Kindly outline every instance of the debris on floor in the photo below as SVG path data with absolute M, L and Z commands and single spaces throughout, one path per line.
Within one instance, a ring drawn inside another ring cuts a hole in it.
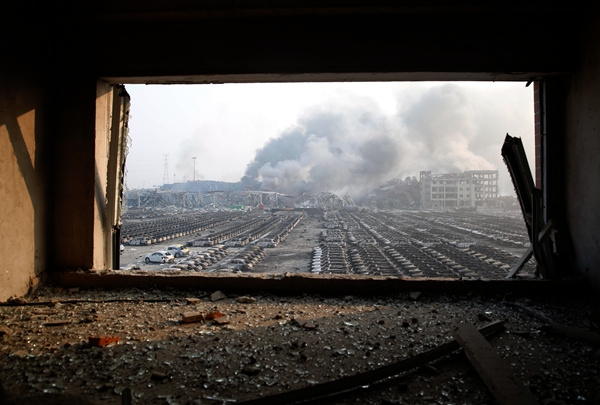
M 100 347 L 104 347 L 117 342 L 119 341 L 119 337 L 117 336 L 92 336 L 94 337 L 89 337 L 88 341 L 91 346 Z
M 328 389 L 326 404 L 494 404 L 497 400 L 468 361 L 452 334 L 452 326 L 463 322 L 479 330 L 492 322 L 501 322 L 504 331 L 485 337 L 496 353 L 540 404 L 599 404 L 600 352 L 594 341 L 556 333 L 542 319 L 597 335 L 598 300 L 593 297 L 534 297 L 464 294 L 421 292 L 418 297 L 407 292 L 377 296 L 300 294 L 292 295 L 252 292 L 238 294 L 228 291 L 197 291 L 169 288 L 86 289 L 70 290 L 45 287 L 23 300 L 0 303 L 0 379 L 6 398 L 21 405 L 27 403 L 23 398 L 56 397 L 73 396 L 93 404 L 121 404 L 126 397 L 134 404 L 204 404 L 241 403 L 287 396 L 287 403 L 299 402 L 298 392 Z M 413 361 L 450 344 L 453 350 L 418 363 Z M 506 302 L 516 303 L 543 316 L 538 318 Z M 342 381 L 344 390 L 328 390 Z M 185 322 L 195 316 L 205 321 Z

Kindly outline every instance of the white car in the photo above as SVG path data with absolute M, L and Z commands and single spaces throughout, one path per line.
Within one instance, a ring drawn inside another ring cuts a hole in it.
M 168 246 L 166 250 L 170 252 L 174 257 L 178 257 L 187 256 L 189 253 L 189 248 L 186 247 L 182 244 L 178 244 L 174 245 Z
M 144 261 L 147 263 L 172 263 L 174 262 L 174 258 L 172 254 L 170 252 L 166 251 L 157 251 L 150 254 L 146 255 Z

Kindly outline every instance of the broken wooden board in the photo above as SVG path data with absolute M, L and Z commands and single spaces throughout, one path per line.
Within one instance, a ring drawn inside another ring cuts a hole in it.
M 539 403 L 530 391 L 517 380 L 509 366 L 497 353 L 490 344 L 478 330 L 470 324 L 463 323 L 452 326 L 452 331 L 455 338 L 464 350 L 468 358 L 486 385 L 490 390 L 500 405 L 534 405 Z
M 455 339 L 427 351 L 397 362 L 358 374 L 311 386 L 268 396 L 254 399 L 238 403 L 242 405 L 275 405 L 301 403 L 325 398 L 339 393 L 351 391 L 400 374 L 424 365 L 460 349 L 460 345 Z M 481 328 L 480 332 L 486 336 L 503 330 L 505 324 L 501 321 L 494 321 Z

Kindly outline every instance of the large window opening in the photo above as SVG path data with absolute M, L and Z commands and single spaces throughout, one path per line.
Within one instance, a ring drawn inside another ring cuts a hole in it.
M 120 270 L 147 273 L 297 273 L 468 279 L 504 279 L 529 246 L 529 237 L 511 179 L 500 152 L 506 134 L 521 138 L 533 168 L 534 130 L 533 90 L 523 82 L 377 82 L 369 83 L 269 83 L 193 85 L 125 85 L 132 100 L 122 217 Z M 519 272 L 519 277 L 534 277 L 536 263 L 532 257 Z

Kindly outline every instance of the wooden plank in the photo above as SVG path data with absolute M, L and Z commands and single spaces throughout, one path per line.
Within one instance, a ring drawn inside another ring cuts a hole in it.
M 497 353 L 490 344 L 484 337 L 474 326 L 464 323 L 452 326 L 452 331 L 455 338 L 464 350 L 469 360 L 494 396 L 500 405 L 532 405 L 539 404 L 538 401 L 528 389 L 519 382 L 508 365 Z
M 372 384 L 424 365 L 441 357 L 460 349 L 460 345 L 455 339 L 427 351 L 392 364 L 358 374 L 319 384 L 295 390 L 258 398 L 239 403 L 239 405 L 273 405 L 290 404 L 320 399 L 340 393 L 349 391 Z M 487 336 L 505 329 L 503 321 L 494 321 L 481 328 L 479 332 Z

